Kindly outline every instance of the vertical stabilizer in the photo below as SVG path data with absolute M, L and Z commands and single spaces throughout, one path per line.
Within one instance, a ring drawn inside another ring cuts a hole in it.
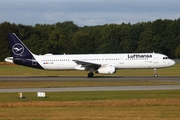
M 8 42 L 9 40 L 12 56 L 13 57 L 9 57 L 5 59 L 8 62 L 12 62 L 16 64 L 30 67 L 43 69 L 36 59 L 33 57 L 35 56 L 23 43 L 15 34 L 16 33 L 9 33 L 7 34 L 8 38 Z
M 27 58 L 31 58 L 32 59 L 33 58 L 33 54 L 32 53 L 22 42 L 15 34 L 16 33 L 10 33 L 6 34 L 8 35 L 8 40 L 10 44 L 11 52 L 12 50 L 12 55 L 15 59 L 16 57 L 21 58 L 22 56 L 22 58 L 26 57 Z

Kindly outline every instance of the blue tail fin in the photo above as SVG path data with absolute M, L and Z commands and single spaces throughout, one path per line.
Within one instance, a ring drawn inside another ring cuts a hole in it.
M 32 59 L 33 57 L 32 53 L 31 52 L 22 42 L 15 34 L 16 33 L 8 33 L 7 36 L 8 34 L 8 39 L 10 44 L 11 52 L 12 50 L 12 55 L 15 59 L 17 57 L 20 58 L 28 58 Z
M 35 56 L 23 43 L 14 33 L 8 33 L 7 36 L 8 34 L 8 38 L 10 45 L 12 53 L 12 57 L 7 58 L 6 61 L 10 60 L 12 62 L 16 64 L 30 67 L 43 69 L 36 59 L 33 57 Z

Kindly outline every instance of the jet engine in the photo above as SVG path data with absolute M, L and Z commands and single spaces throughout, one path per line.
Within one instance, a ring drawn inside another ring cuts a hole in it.
M 102 66 L 96 71 L 94 72 L 101 74 L 112 74 L 116 73 L 116 67 L 112 65 L 104 65 L 106 66 Z

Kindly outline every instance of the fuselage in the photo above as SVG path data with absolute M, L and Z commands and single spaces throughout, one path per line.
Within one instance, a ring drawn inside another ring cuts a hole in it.
M 8 35 L 8 39 L 10 44 L 12 56 L 5 59 L 5 61 L 14 63 L 20 65 L 36 68 L 48 70 L 84 70 L 89 71 L 88 76 L 90 78 L 94 76 L 93 72 L 101 74 L 115 74 L 117 69 L 131 69 L 150 68 L 154 68 L 154 75 L 157 76 L 156 69 L 157 68 L 163 68 L 172 66 L 176 63 L 174 61 L 170 59 L 165 55 L 157 53 L 135 53 L 113 54 L 81 54 L 65 55 L 67 54 L 59 55 L 54 55 L 50 54 L 42 55 L 36 55 L 31 52 L 23 43 L 14 33 L 9 33 Z
M 166 55 L 155 53 L 127 53 L 125 54 L 92 54 L 66 55 L 34 55 L 34 56 L 38 63 L 42 66 L 43 69 L 54 70 L 67 70 L 76 69 L 77 65 L 73 60 L 78 60 L 102 65 L 106 64 L 115 66 L 118 69 L 131 69 L 150 68 L 163 68 L 172 66 L 176 63 L 173 60 L 169 59 Z M 34 67 L 36 67 L 36 65 L 35 61 L 31 64 L 33 65 L 34 63 Z

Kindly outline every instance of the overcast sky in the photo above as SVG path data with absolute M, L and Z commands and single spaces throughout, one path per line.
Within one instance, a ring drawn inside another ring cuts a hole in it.
M 157 19 L 172 19 L 172 20 L 180 18 L 180 0 L 0 0 L 0 23 L 7 21 L 12 23 L 30 25 L 34 25 L 38 23 L 43 24 L 53 24 L 59 22 L 72 21 L 79 26 L 83 26 L 88 25 L 88 26 L 95 25 L 100 25 L 114 23 L 121 24 L 121 22 L 135 24 L 133 23 L 142 22 L 153 21 Z

